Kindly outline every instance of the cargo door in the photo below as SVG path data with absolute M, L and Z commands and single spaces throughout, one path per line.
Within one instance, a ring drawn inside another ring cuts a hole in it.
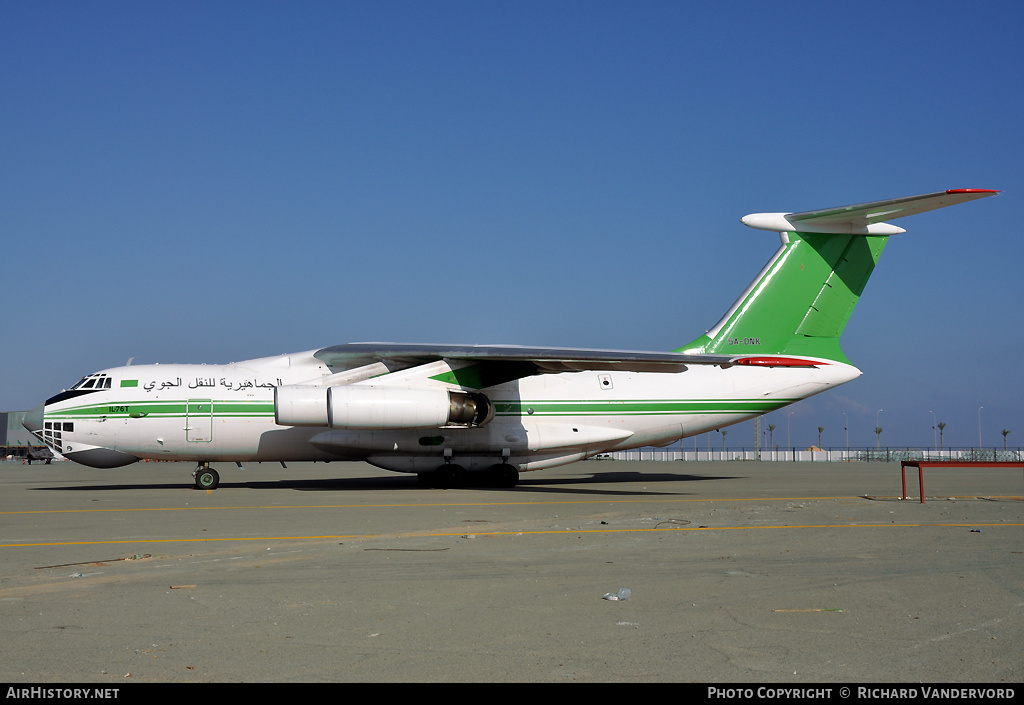
M 209 399 L 189 399 L 187 403 L 186 420 L 186 441 L 196 443 L 204 443 L 212 441 L 213 402 Z

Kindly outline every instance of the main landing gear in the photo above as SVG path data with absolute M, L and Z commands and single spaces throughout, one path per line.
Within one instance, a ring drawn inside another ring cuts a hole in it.
M 213 490 L 217 488 L 220 480 L 219 474 L 206 463 L 202 463 L 196 469 L 194 473 L 195 489 L 200 490 Z
M 449 462 L 442 465 L 435 471 L 419 473 L 418 480 L 421 486 L 438 488 L 485 487 L 512 488 L 516 486 L 519 480 L 519 473 L 516 467 L 508 463 L 502 463 L 496 464 L 482 471 L 468 472 L 462 466 Z

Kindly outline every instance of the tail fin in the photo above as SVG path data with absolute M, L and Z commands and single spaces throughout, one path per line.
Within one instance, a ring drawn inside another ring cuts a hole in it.
M 741 222 L 752 227 L 781 232 L 782 245 L 758 276 L 722 319 L 706 334 L 676 351 L 685 353 L 787 355 L 828 359 L 849 363 L 840 347 L 840 337 L 890 236 L 904 231 L 883 221 L 994 195 L 997 190 L 961 189 L 883 201 L 793 214 L 755 214 L 744 217 Z

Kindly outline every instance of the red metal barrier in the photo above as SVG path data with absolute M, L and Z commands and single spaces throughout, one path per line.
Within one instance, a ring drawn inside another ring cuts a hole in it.
M 901 462 L 901 468 L 903 491 L 902 499 L 907 500 L 905 471 L 907 466 L 917 467 L 919 474 L 920 502 L 924 504 L 923 468 L 928 467 L 980 467 L 989 468 L 1012 467 L 1024 468 L 1024 461 L 994 461 L 990 462 L 978 461 L 928 461 L 906 460 Z

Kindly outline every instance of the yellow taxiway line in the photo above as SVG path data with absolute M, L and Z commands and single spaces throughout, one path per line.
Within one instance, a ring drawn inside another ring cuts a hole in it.
M 675 526 L 644 528 L 562 529 L 491 531 L 450 531 L 420 532 L 401 534 L 369 534 L 221 537 L 143 538 L 119 540 L 67 541 L 0 544 L 0 548 L 11 548 L 57 546 L 188 543 L 274 541 L 344 540 L 394 538 L 435 538 L 472 536 L 477 537 L 493 537 L 551 535 L 587 535 L 689 531 L 797 530 L 816 529 L 917 528 L 997 528 L 1022 527 L 1024 523 L 936 523 L 861 523 L 751 526 Z

